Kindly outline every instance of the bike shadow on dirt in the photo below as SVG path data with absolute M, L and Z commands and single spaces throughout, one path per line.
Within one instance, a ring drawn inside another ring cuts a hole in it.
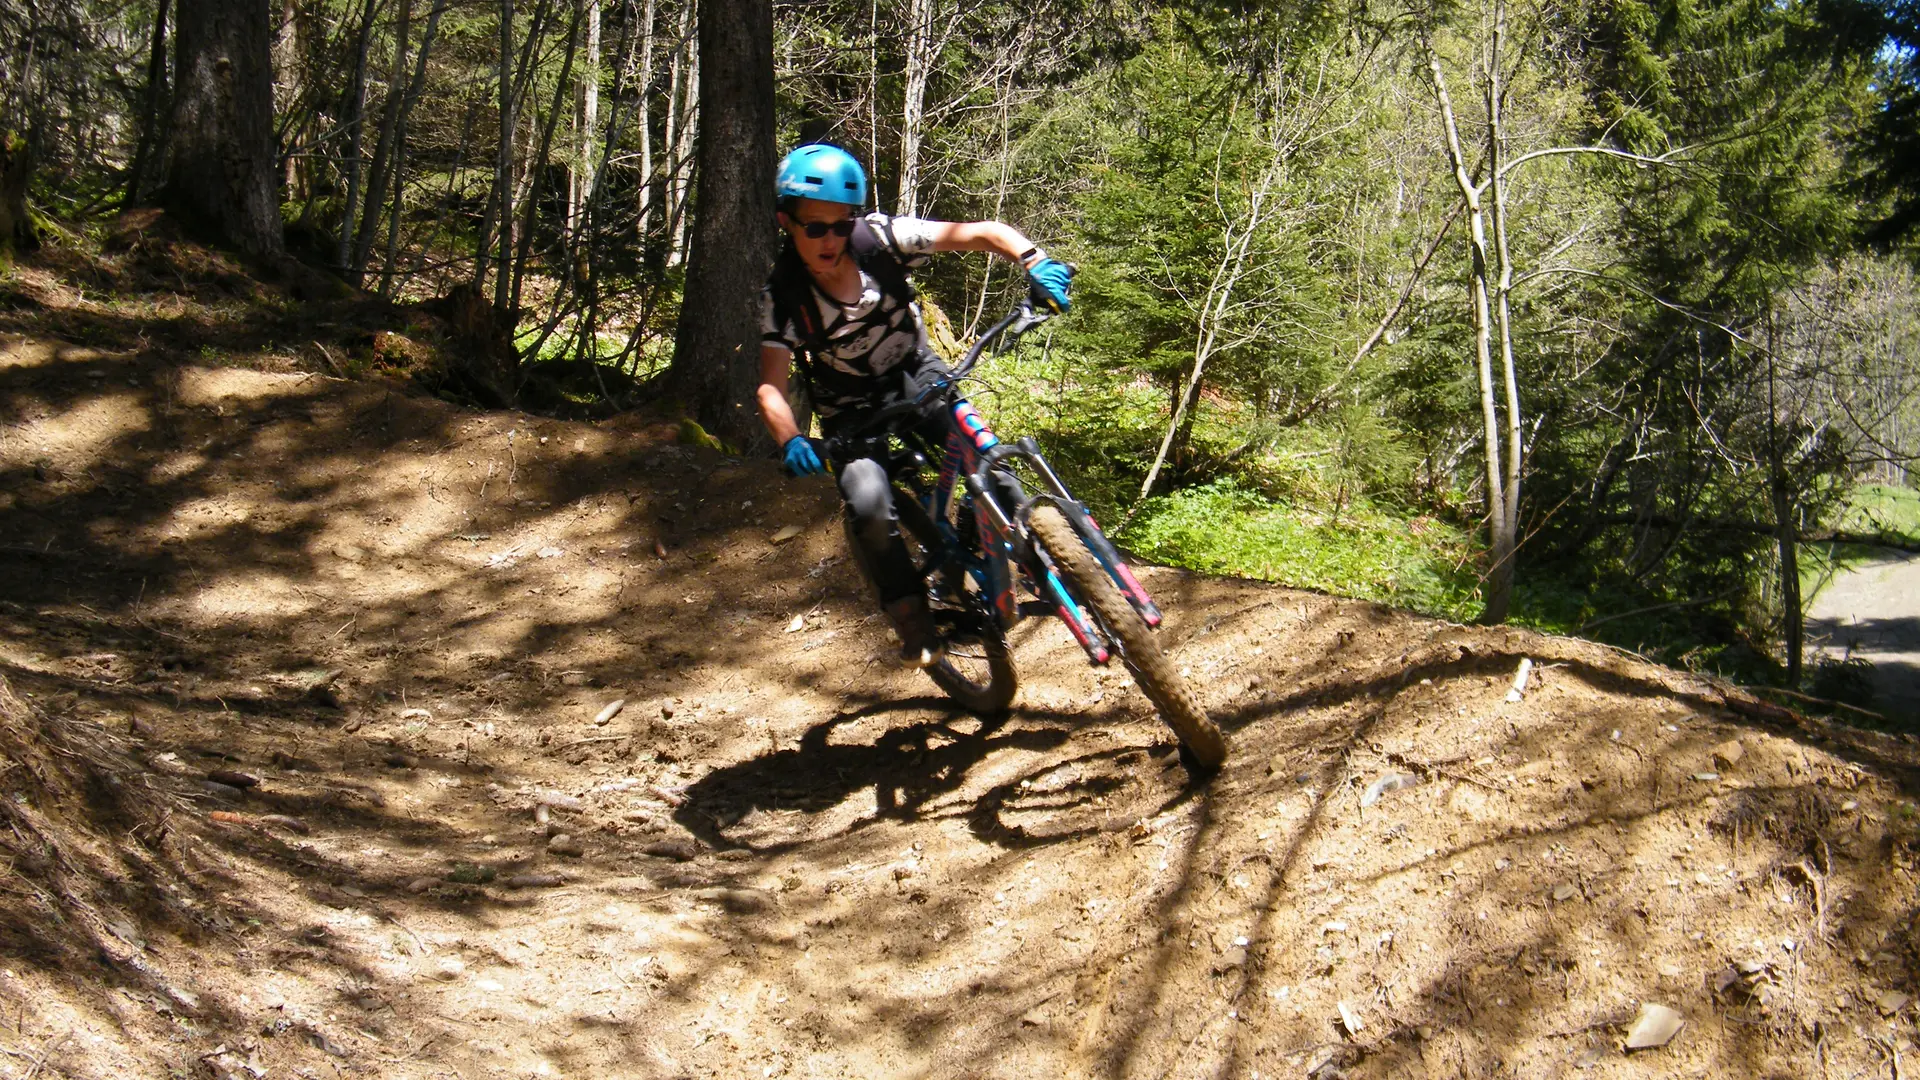
M 781 749 L 713 771 L 689 787 L 673 818 L 710 847 L 774 856 L 888 821 L 963 820 L 980 841 L 1008 848 L 1034 847 L 1121 828 L 1192 798 L 1201 788 L 1185 773 L 1171 744 L 1122 745 L 1059 759 L 1048 755 L 1071 742 L 1088 717 L 1045 708 L 1020 708 L 1000 717 L 980 718 L 939 697 L 925 696 L 871 704 L 835 715 L 807 729 L 796 747 Z M 1025 752 L 1045 760 L 975 795 L 967 792 L 990 756 Z M 903 714 L 924 717 L 903 726 L 889 726 L 870 742 L 835 741 L 836 732 L 868 720 Z M 872 791 L 873 811 L 848 820 L 831 820 L 863 792 Z M 803 816 L 798 828 L 761 820 L 795 813 Z

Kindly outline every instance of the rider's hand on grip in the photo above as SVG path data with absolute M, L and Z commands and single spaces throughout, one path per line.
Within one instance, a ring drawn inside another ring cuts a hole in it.
M 786 471 L 790 476 L 797 477 L 822 473 L 825 469 L 811 441 L 805 435 L 795 435 L 786 442 L 783 451 L 783 464 Z
M 1029 282 L 1029 291 L 1036 305 L 1055 313 L 1065 313 L 1070 310 L 1069 290 L 1074 268 L 1050 257 L 1042 256 L 1026 269 Z

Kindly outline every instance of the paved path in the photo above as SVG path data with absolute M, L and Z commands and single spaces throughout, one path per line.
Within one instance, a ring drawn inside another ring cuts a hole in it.
M 1807 636 L 1810 661 L 1816 648 L 1835 656 L 1843 655 L 1849 646 L 1875 665 L 1877 709 L 1892 719 L 1920 725 L 1920 555 L 1890 553 L 1838 576 L 1815 597 L 1807 613 Z

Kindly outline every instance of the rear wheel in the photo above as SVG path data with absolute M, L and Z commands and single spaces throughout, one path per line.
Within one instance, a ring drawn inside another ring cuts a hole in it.
M 1101 626 L 1116 643 L 1130 673 L 1194 760 L 1205 772 L 1219 768 L 1228 754 L 1225 739 L 1169 658 L 1162 651 L 1148 627 L 1058 508 L 1043 504 L 1033 509 L 1029 525 L 1075 593 L 1090 607 Z
M 949 566 L 930 582 L 930 607 L 945 646 L 945 656 L 925 671 L 935 684 L 964 709 L 985 716 L 999 715 L 1009 710 L 1018 692 L 1018 678 L 1005 633 L 973 576 L 958 566 Z M 896 509 L 915 565 L 922 567 L 944 547 L 944 539 L 911 492 L 895 488 Z

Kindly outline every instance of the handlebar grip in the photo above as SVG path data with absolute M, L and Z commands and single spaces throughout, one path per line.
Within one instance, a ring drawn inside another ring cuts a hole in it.
M 836 473 L 835 458 L 832 452 L 833 446 L 833 441 L 828 439 L 805 436 L 808 443 L 812 448 L 824 467 L 826 472 L 830 474 Z

